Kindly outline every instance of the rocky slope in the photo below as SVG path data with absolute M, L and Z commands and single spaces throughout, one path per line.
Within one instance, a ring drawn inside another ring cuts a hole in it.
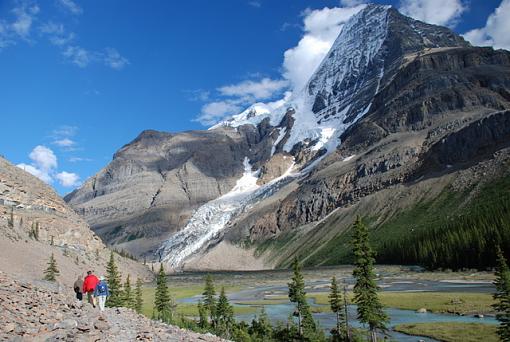
M 99 237 L 91 231 L 89 225 L 68 206 L 49 186 L 30 174 L 11 164 L 4 159 L 0 157 L 0 270 L 18 279 L 22 279 L 26 281 L 34 281 L 42 279 L 44 270 L 51 253 L 55 255 L 61 274 L 59 278 L 60 283 L 69 286 L 76 280 L 77 276 L 91 269 L 100 274 L 104 274 L 106 262 L 111 254 Z M 148 268 L 134 261 L 118 256 L 119 266 L 125 276 L 129 273 L 134 277 L 138 276 L 146 280 L 152 279 L 152 275 Z M 30 231 L 38 230 L 37 239 Z
M 102 313 L 88 304 L 78 301 L 66 294 L 65 290 L 54 284 L 43 282 L 35 283 L 27 283 L 14 280 L 0 270 L 0 341 L 55 341 L 59 340 L 68 341 L 223 341 L 219 338 L 211 335 L 204 335 L 195 333 L 148 319 L 127 308 L 108 308 Z
M 510 103 L 510 52 L 472 46 L 449 29 L 420 22 L 404 16 L 389 6 L 368 5 L 346 23 L 327 56 L 303 90 L 272 104 L 257 104 L 204 132 L 188 132 L 176 134 L 145 132 L 118 152 L 108 166 L 66 199 L 92 226 L 104 240 L 127 248 L 134 252 L 160 258 L 174 268 L 260 268 L 284 265 L 286 260 L 303 249 L 310 255 L 331 243 L 346 229 L 356 214 L 376 214 L 375 223 L 394 215 L 397 208 L 411 207 L 427 196 L 433 196 L 447 188 L 489 179 L 475 171 L 483 165 L 494 167 L 493 177 L 500 177 L 509 143 L 508 122 Z

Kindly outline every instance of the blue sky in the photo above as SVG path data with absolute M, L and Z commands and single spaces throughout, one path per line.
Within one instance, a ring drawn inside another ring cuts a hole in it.
M 301 86 L 323 55 L 341 27 L 362 1 L 356 0 L 330 1 L 278 0 L 181 1 L 75 0 L 0 0 L 0 110 L 2 133 L 0 140 L 0 154 L 51 184 L 63 195 L 108 164 L 116 150 L 133 139 L 145 128 L 173 132 L 194 129 L 201 129 L 225 116 L 234 114 L 254 101 L 271 101 L 282 97 L 284 92 Z M 376 2 L 392 5 L 419 19 L 449 26 L 478 44 L 508 48 L 510 44 L 505 34 L 510 17 L 510 1 L 460 0 L 404 0 Z

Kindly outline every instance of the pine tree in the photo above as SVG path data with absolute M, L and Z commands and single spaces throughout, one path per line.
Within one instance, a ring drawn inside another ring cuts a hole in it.
M 496 302 L 493 306 L 496 312 L 497 312 L 496 317 L 500 323 L 497 331 L 499 336 L 502 341 L 510 341 L 510 269 L 502 252 L 499 246 L 497 246 L 496 251 L 497 259 L 496 278 L 494 284 L 496 288 L 496 292 L 493 296 Z
M 385 324 L 388 320 L 387 315 L 383 312 L 383 307 L 379 300 L 378 295 L 379 288 L 376 283 L 374 269 L 374 253 L 369 243 L 369 239 L 368 230 L 358 215 L 353 227 L 354 232 L 353 243 L 353 247 L 355 259 L 354 263 L 355 267 L 353 273 L 356 283 L 354 287 L 354 300 L 357 305 L 358 318 L 361 323 L 368 324 L 372 341 L 377 341 L 376 329 L 386 330 Z
M 226 296 L 224 287 L 222 287 L 219 298 L 217 303 L 215 312 L 216 318 L 216 330 L 219 335 L 229 339 L 232 329 L 234 323 L 233 308 L 230 304 Z
M 168 323 L 172 322 L 172 301 L 167 284 L 167 280 L 163 265 L 164 264 L 160 264 L 160 269 L 157 276 L 156 282 L 157 286 L 156 285 L 155 300 L 154 304 L 157 314 L 157 319 L 161 320 Z
M 8 220 L 8 227 L 13 228 L 14 228 L 14 208 L 12 205 L 11 208 L 10 214 Z
M 56 281 L 56 276 L 58 276 L 59 272 L 56 261 L 54 257 L 54 254 L 52 253 L 49 260 L 47 269 L 44 272 L 44 280 L 51 281 Z
M 199 300 L 197 305 L 198 309 L 199 317 L 199 321 L 198 323 L 199 327 L 204 329 L 208 327 L 209 326 L 208 319 L 208 311 L 204 304 L 203 304 L 201 300 Z
M 296 303 L 296 310 L 295 314 L 298 318 L 298 332 L 301 339 L 314 339 L 314 337 L 317 333 L 317 328 L 312 315 L 308 304 L 306 298 L 305 285 L 303 276 L 301 272 L 301 266 L 297 258 L 295 258 L 292 265 L 293 269 L 293 276 L 291 281 L 288 285 L 289 291 L 288 297 L 291 302 Z
M 203 304 L 207 310 L 209 314 L 210 322 L 214 327 L 215 325 L 215 319 L 214 319 L 216 315 L 215 313 L 216 305 L 216 294 L 212 277 L 209 273 L 206 277 L 205 286 L 203 294 Z
M 252 323 L 249 332 L 252 337 L 253 341 L 267 341 L 271 340 L 272 336 L 273 330 L 271 323 L 267 314 L 263 306 L 260 314 L 258 318 L 252 320 Z
M 109 296 L 107 299 L 106 305 L 109 307 L 118 307 L 123 306 L 123 296 L 121 286 L 121 276 L 116 265 L 115 260 L 114 252 L 111 250 L 110 259 L 106 267 L 107 275 L 106 277 L 109 289 Z
M 142 280 L 139 278 L 137 278 L 135 290 L 135 304 L 134 309 L 135 309 L 137 313 L 142 313 L 143 302 L 142 291 Z
M 130 277 L 129 273 L 124 284 L 123 289 L 123 305 L 127 308 L 134 309 L 135 307 L 135 297 L 131 287 L 130 278 Z
M 331 333 L 333 341 L 343 341 L 347 340 L 346 331 L 347 333 L 346 324 L 344 310 L 344 305 L 341 292 L 340 291 L 337 282 L 336 277 L 333 277 L 331 281 L 329 299 L 330 307 L 332 311 L 336 316 L 336 328 L 332 329 Z

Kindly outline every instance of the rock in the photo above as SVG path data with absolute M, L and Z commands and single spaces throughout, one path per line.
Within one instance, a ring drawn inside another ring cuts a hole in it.
M 9 333 L 15 330 L 16 326 L 16 324 L 14 323 L 9 323 L 5 324 L 2 328 L 2 331 L 5 333 Z
M 71 329 L 77 327 L 78 325 L 77 321 L 73 319 L 66 319 L 62 321 L 61 322 L 55 323 L 53 329 Z
M 99 330 L 102 331 L 108 330 L 110 329 L 110 325 L 106 322 L 103 320 L 99 320 L 94 323 L 94 328 Z
M 427 309 L 425 308 L 421 308 L 416 311 L 418 313 L 427 313 Z

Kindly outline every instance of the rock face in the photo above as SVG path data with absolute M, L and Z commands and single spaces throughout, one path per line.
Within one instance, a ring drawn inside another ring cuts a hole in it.
M 108 166 L 66 199 L 92 226 L 104 240 L 124 247 L 137 254 L 155 254 L 173 267 L 211 267 L 208 256 L 212 256 L 221 270 L 221 251 L 228 251 L 228 255 L 245 255 L 247 250 L 268 267 L 278 264 L 264 257 L 275 257 L 262 247 L 272 240 L 290 254 L 313 241 L 318 247 L 332 239 L 340 228 L 325 230 L 317 229 L 336 212 L 343 211 L 345 219 L 355 214 L 355 210 L 370 210 L 365 199 L 377 197 L 379 201 L 393 201 L 393 208 L 408 203 L 400 197 L 407 191 L 415 195 L 434 174 L 438 181 L 432 187 L 438 192 L 452 180 L 452 174 L 460 172 L 466 177 L 480 163 L 491 163 L 496 169 L 506 165 L 495 161 L 494 152 L 505 156 L 509 142 L 508 123 L 510 104 L 510 55 L 508 51 L 473 47 L 449 29 L 420 22 L 404 16 L 389 6 L 368 5 L 346 23 L 331 49 L 303 91 L 272 104 L 255 104 L 243 112 L 203 132 L 174 133 L 146 132 L 119 151 Z M 258 178 L 252 188 L 239 191 L 240 182 L 248 176 Z M 291 243 L 286 245 L 290 233 L 294 234 Z M 249 170 L 242 166 L 245 160 L 249 163 Z M 390 205 L 379 213 L 385 215 Z
M 14 277 L 28 281 L 38 281 L 43 278 L 43 273 L 51 253 L 56 258 L 60 272 L 59 281 L 70 289 L 77 277 L 88 270 L 93 270 L 99 274 L 104 274 L 106 264 L 110 255 L 104 244 L 98 236 L 92 232 L 88 224 L 67 205 L 49 186 L 30 174 L 0 158 L 0 270 Z M 131 260 L 118 256 L 119 267 L 125 276 L 130 273 L 132 277 L 140 277 L 147 280 L 152 279 L 152 275 L 146 267 Z
M 132 310 L 124 308 L 107 308 L 103 313 L 84 302 L 77 301 L 51 283 L 42 283 L 36 286 L 32 284 L 17 281 L 0 272 L 0 318 L 0 341 L 52 341 L 56 340 L 75 341 L 190 341 L 223 341 L 219 338 L 211 335 L 198 334 L 152 320 L 136 313 Z

